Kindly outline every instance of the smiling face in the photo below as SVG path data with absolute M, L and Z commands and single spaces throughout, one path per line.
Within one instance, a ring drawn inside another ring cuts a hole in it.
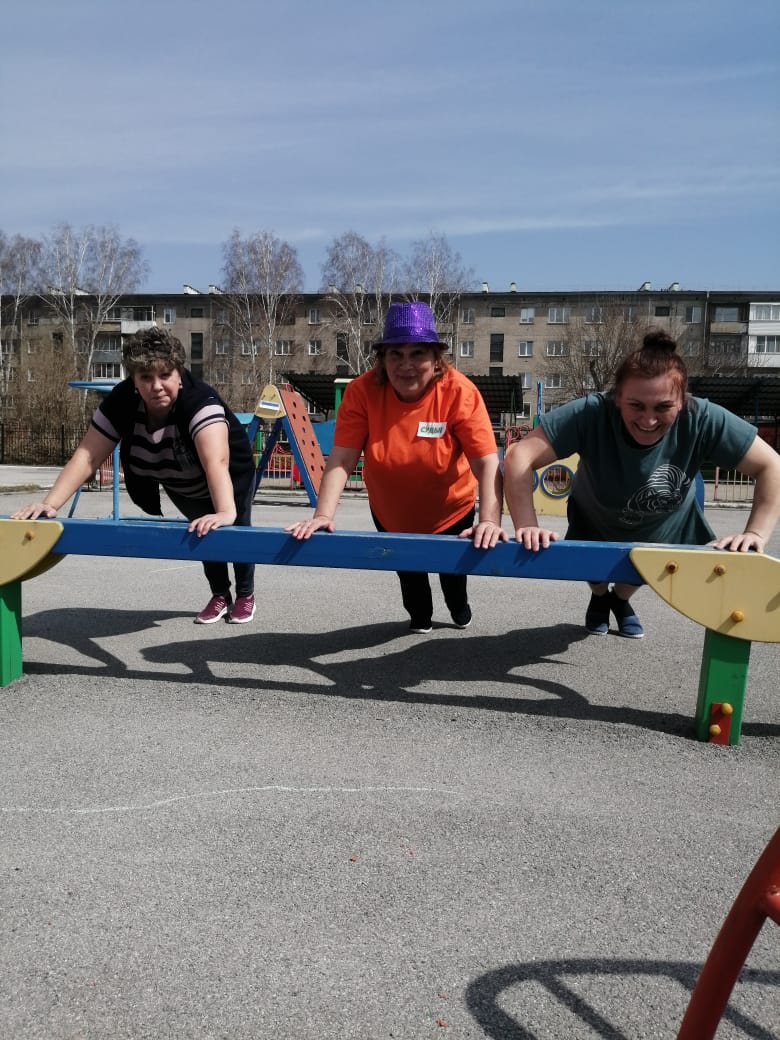
M 646 447 L 656 444 L 665 436 L 676 420 L 684 404 L 678 383 L 671 375 L 660 375 L 652 378 L 633 376 L 626 378 L 615 393 L 615 402 L 627 432 L 636 443 Z
M 438 351 L 431 346 L 424 344 L 409 344 L 384 347 L 383 362 L 388 381 L 399 399 L 405 402 L 413 402 L 419 400 L 427 390 L 437 373 Z
M 161 419 L 166 417 L 175 403 L 182 386 L 181 372 L 177 368 L 170 366 L 160 366 L 136 372 L 133 376 L 133 380 L 135 387 L 143 401 L 148 415 L 153 419 Z

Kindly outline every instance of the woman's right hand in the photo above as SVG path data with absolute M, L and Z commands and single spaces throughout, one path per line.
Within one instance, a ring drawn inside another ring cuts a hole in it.
M 37 502 L 22 507 L 11 515 L 11 519 L 21 519 L 56 518 L 57 514 L 57 509 L 45 502 Z
M 328 517 L 316 515 L 309 520 L 297 522 L 286 527 L 285 531 L 292 534 L 293 537 L 299 540 L 305 540 L 311 537 L 313 533 L 319 530 L 325 530 L 331 532 L 335 531 L 335 524 L 333 519 Z
M 559 535 L 554 531 L 536 526 L 520 527 L 515 529 L 515 540 L 520 543 L 527 549 L 537 551 L 541 548 L 547 548 L 551 541 L 558 541 Z

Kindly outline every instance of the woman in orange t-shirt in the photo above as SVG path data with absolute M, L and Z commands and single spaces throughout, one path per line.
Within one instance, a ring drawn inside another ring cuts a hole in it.
M 373 520 L 378 530 L 470 537 L 477 548 L 489 548 L 508 537 L 501 527 L 502 494 L 498 455 L 492 427 L 481 394 L 470 380 L 449 366 L 445 353 L 448 346 L 438 340 L 433 313 L 427 303 L 391 303 L 386 318 L 383 338 L 375 345 L 376 365 L 347 386 L 337 417 L 333 446 L 325 468 L 314 516 L 287 528 L 297 539 L 306 539 L 319 529 L 334 531 L 334 515 L 347 480 L 364 454 L 363 473 Z M 432 626 L 433 604 L 429 577 L 425 573 L 399 572 L 404 606 L 410 616 L 410 631 L 429 632 Z M 472 622 L 465 575 L 439 574 L 443 595 L 455 626 L 464 629 Z M 477 489 L 479 493 L 479 514 L 476 518 Z

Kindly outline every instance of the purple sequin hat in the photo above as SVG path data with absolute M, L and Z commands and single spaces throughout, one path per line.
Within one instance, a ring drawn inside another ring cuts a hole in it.
M 428 304 L 418 301 L 406 303 L 393 303 L 389 306 L 385 320 L 383 338 L 373 344 L 374 350 L 393 345 L 403 345 L 417 343 L 426 343 L 446 348 L 446 344 L 440 342 L 435 325 L 435 318 Z

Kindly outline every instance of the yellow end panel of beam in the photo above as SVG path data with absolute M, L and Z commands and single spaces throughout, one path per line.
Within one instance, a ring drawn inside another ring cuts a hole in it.
M 722 634 L 749 641 L 780 642 L 780 559 L 756 553 L 742 553 L 703 549 L 680 549 L 673 547 L 640 547 L 630 550 L 630 559 L 643 578 L 664 600 L 681 613 L 707 628 Z
M 24 578 L 31 570 L 39 568 L 58 540 L 63 530 L 62 524 L 52 520 L 22 520 L 0 519 L 0 585 L 4 585 Z
M 260 419 L 272 421 L 285 416 L 285 410 L 277 387 L 272 384 L 268 384 L 263 390 L 256 406 L 254 414 Z

